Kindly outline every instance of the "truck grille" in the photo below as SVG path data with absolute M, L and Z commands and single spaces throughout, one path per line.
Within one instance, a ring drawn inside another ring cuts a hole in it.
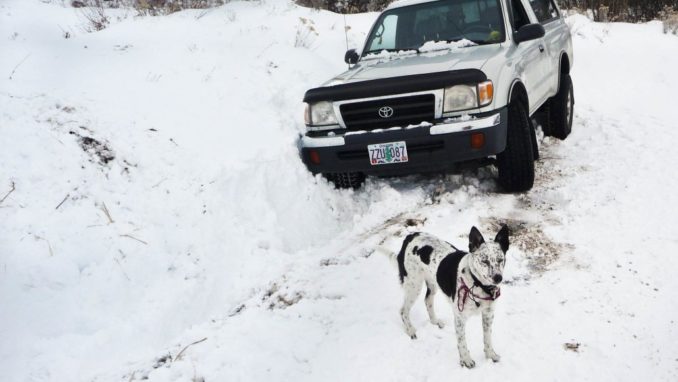
M 370 130 L 379 128 L 400 127 L 405 127 L 409 125 L 418 124 L 424 121 L 430 122 L 434 119 L 435 109 L 435 96 L 431 94 L 404 97 L 383 99 L 371 101 L 344 104 L 340 106 L 340 111 L 344 122 L 348 130 Z

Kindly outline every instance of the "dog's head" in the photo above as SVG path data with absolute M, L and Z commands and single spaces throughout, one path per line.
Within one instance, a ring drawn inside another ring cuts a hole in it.
M 505 263 L 506 253 L 509 247 L 509 231 L 507 226 L 504 224 L 495 237 L 493 242 L 486 243 L 482 235 L 475 226 L 471 230 L 469 236 L 469 241 L 470 263 L 471 271 L 479 280 L 483 285 L 498 285 L 503 280 L 503 271 Z

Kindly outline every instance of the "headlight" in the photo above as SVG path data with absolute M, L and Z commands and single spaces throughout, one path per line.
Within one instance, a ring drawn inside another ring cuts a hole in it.
M 475 86 L 461 85 L 456 85 L 451 87 L 445 88 L 444 105 L 443 112 L 471 109 L 477 107 L 477 91 Z
M 492 102 L 493 96 L 493 85 L 491 81 L 486 81 L 477 85 L 457 85 L 445 88 L 444 91 L 444 98 L 443 113 L 448 112 L 466 110 L 480 107 L 488 105 Z
M 317 126 L 338 125 L 337 121 L 332 103 L 327 101 L 322 101 L 307 106 L 307 111 L 305 114 L 306 123 L 312 130 L 313 126 Z
M 306 103 L 305 104 L 304 117 L 305 123 L 306 125 L 310 125 L 311 124 L 310 105 Z

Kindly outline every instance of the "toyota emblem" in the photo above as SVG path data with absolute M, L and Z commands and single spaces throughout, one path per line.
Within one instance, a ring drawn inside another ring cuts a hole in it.
M 381 107 L 378 111 L 379 116 L 382 118 L 389 118 L 394 114 L 394 110 L 392 107 L 388 106 L 383 106 L 385 107 Z

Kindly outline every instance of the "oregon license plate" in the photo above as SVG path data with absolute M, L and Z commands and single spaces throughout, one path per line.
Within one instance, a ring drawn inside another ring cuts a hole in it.
M 377 165 L 399 163 L 408 162 L 408 157 L 406 144 L 403 140 L 398 142 L 394 142 L 368 145 L 368 151 L 371 165 Z

